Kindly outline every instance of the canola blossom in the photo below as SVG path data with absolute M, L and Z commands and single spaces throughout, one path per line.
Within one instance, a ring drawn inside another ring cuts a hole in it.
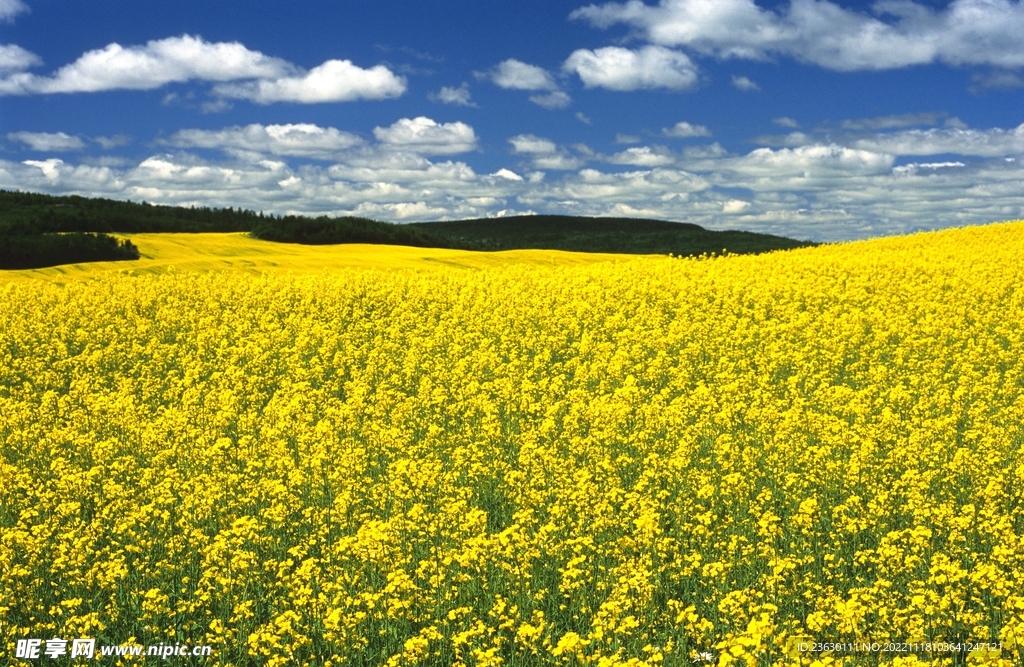
M 189 665 L 632 665 L 1021 664 L 1024 647 L 1024 222 L 753 256 L 690 259 L 644 258 L 579 266 L 516 266 L 428 271 L 345 269 L 329 275 L 253 275 L 233 271 L 134 276 L 110 274 L 62 285 L 26 280 L 0 287 L 0 659 L 18 665 L 11 651 L 21 637 L 94 637 L 99 644 L 211 645 L 214 653 Z M 800 643 L 990 643 L 1000 647 L 966 653 L 804 651 Z

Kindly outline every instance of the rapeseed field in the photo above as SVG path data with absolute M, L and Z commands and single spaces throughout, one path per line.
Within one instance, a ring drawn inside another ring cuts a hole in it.
M 239 271 L 99 276 L 62 285 L 36 280 L 0 285 L 0 660 L 16 664 L 79 664 L 79 658 L 13 658 L 18 639 L 92 637 L 105 644 L 209 644 L 213 655 L 175 663 L 219 665 L 592 665 L 596 666 L 1018 664 L 1024 659 L 1024 222 L 753 256 L 691 259 L 645 258 L 577 266 L 518 265 L 433 271 L 346 269 L 323 275 L 255 275 Z M 146 659 L 109 658 L 102 664 L 129 664 Z
M 402 269 L 427 270 L 442 268 L 489 268 L 517 264 L 549 266 L 577 265 L 624 259 L 623 255 L 533 249 L 489 252 L 365 244 L 346 244 L 319 246 L 269 242 L 252 238 L 246 233 L 137 233 L 116 235 L 129 240 L 140 249 L 140 260 L 82 263 L 27 270 L 0 271 L 0 283 L 41 280 L 58 283 L 96 279 L 109 274 L 158 275 L 170 272 L 232 271 L 254 275 L 269 274 L 318 274 L 351 268 Z

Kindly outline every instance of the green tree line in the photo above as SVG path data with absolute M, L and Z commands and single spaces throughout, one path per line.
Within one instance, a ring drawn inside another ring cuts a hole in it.
M 0 238 L 18 251 L 0 255 L 0 268 L 23 268 L 72 262 L 138 258 L 138 251 L 130 242 L 114 240 L 110 233 L 179 232 L 249 232 L 253 237 L 269 241 L 305 244 L 366 243 L 492 251 L 530 248 L 610 253 L 695 255 L 724 251 L 741 254 L 793 248 L 815 244 L 783 237 L 743 231 L 712 231 L 693 224 L 645 219 L 539 215 L 403 224 L 397 224 L 350 216 L 338 217 L 274 216 L 246 209 L 168 206 L 76 196 L 57 196 L 0 190 Z

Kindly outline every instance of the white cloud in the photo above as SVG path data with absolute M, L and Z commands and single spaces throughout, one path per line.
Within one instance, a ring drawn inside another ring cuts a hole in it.
M 75 193 L 90 196 L 116 196 L 128 198 L 124 193 L 125 183 L 122 172 L 107 167 L 83 165 L 70 165 L 59 159 L 53 158 L 45 160 L 28 160 L 18 163 L 0 161 L 0 187 L 37 192 L 64 193 Z
M 740 76 L 732 75 L 732 83 L 735 88 L 744 91 L 759 91 L 760 87 L 755 82 L 744 76 Z
M 105 167 L 125 167 L 133 163 L 129 158 L 116 156 L 102 156 L 94 157 L 88 156 L 82 158 L 81 163 L 87 165 Z
M 854 140 L 849 144 L 858 149 L 887 152 L 897 155 L 926 155 L 949 154 L 991 157 L 999 157 L 1024 154 L 1024 123 L 1010 131 L 999 128 L 983 130 L 952 128 L 921 130 L 909 130 L 878 135 Z
M 965 163 L 957 161 L 955 162 L 927 163 L 921 163 L 918 165 L 920 168 L 935 169 L 945 168 L 966 167 Z
M 551 110 L 561 109 L 567 107 L 571 102 L 571 97 L 562 91 L 553 91 L 553 92 L 541 95 L 532 95 L 529 97 L 530 101 L 544 108 Z
M 27 145 L 32 150 L 42 152 L 53 152 L 76 151 L 84 149 L 87 144 L 79 137 L 69 135 L 63 132 L 53 133 L 38 133 L 22 131 L 6 134 L 8 139 Z
M 22 164 L 32 167 L 38 168 L 42 173 L 45 178 L 51 181 L 56 181 L 60 176 L 59 167 L 64 165 L 64 161 L 56 158 L 52 158 L 44 161 L 28 160 L 24 161 Z
M 515 181 L 523 181 L 523 177 L 510 170 L 503 168 L 492 174 L 496 177 L 508 180 Z
M 529 155 L 532 165 L 535 169 L 560 171 L 577 169 L 584 164 L 584 160 L 574 156 L 567 150 L 558 146 L 552 141 L 530 134 L 522 134 L 509 139 L 515 154 Z
M 181 205 L 235 206 L 278 213 L 361 215 L 393 220 L 436 219 L 440 217 L 480 217 L 508 207 L 506 198 L 515 194 L 525 183 L 509 170 L 493 175 L 479 175 L 462 162 L 434 163 L 422 157 L 406 153 L 359 153 L 348 162 L 324 168 L 307 164 L 293 169 L 279 160 L 260 159 L 249 161 L 208 162 L 186 153 L 155 155 L 126 168 L 71 165 L 56 159 L 16 163 L 0 160 L 0 188 L 15 188 L 41 192 L 86 194 Z
M 698 82 L 697 68 L 685 54 L 659 46 L 646 46 L 636 50 L 612 46 L 594 50 L 580 49 L 572 53 L 562 66 L 564 70 L 578 74 L 586 87 L 602 87 L 610 90 L 623 91 L 661 87 L 676 90 L 683 90 L 695 87 Z
M 477 106 L 471 100 L 471 95 L 469 91 L 468 83 L 463 82 L 460 87 L 443 87 L 436 93 L 430 93 L 429 98 L 434 101 L 438 101 L 447 104 L 452 104 L 460 106 Z
M 988 89 L 1001 89 L 1006 90 L 1024 87 L 1024 78 L 1015 72 L 1007 70 L 998 70 L 984 74 L 978 73 L 972 74 L 972 85 L 970 89 L 973 92 L 979 92 Z
M 710 137 L 711 133 L 706 126 L 700 125 L 693 125 L 684 121 L 680 121 L 670 128 L 662 128 L 662 134 L 666 136 L 678 138 L 699 137 Z
M 305 73 L 281 78 L 241 83 L 222 84 L 215 87 L 213 92 L 224 97 L 248 99 L 261 104 L 278 102 L 317 103 L 353 101 L 359 99 L 387 99 L 401 96 L 406 91 L 406 81 L 404 77 L 397 76 L 384 66 L 379 65 L 366 69 L 360 68 L 348 60 L 329 60 Z
M 732 163 L 733 168 L 750 175 L 772 175 L 778 177 L 786 176 L 809 179 L 820 177 L 829 177 L 834 174 L 876 174 L 889 172 L 896 156 L 888 153 L 854 149 L 835 145 L 813 145 L 775 150 L 768 148 L 757 149 Z
M 537 91 L 541 90 L 554 91 L 560 89 L 551 74 L 541 67 L 531 65 L 515 59 L 507 59 L 489 72 L 483 74 L 482 76 L 489 79 L 496 85 L 502 88 L 511 89 Z
M 772 119 L 773 123 L 780 126 L 790 128 L 795 128 L 799 127 L 799 123 L 792 118 L 788 117 L 780 117 Z
M 428 155 L 433 154 L 453 154 L 475 150 L 477 146 L 477 138 L 472 127 L 462 122 L 445 123 L 440 124 L 429 118 L 420 116 L 414 119 L 400 119 L 387 128 L 377 127 L 373 130 L 375 137 L 387 147 Z
M 592 125 L 592 119 L 588 116 L 582 112 L 578 112 L 574 115 L 579 121 L 587 125 Z
M 197 189 L 213 189 L 221 191 L 244 188 L 245 182 L 241 177 L 242 171 L 235 166 L 205 164 L 192 160 L 182 160 L 173 155 L 149 157 L 141 162 L 134 170 L 136 178 L 153 188 L 166 187 Z M 280 173 L 279 169 L 267 169 L 264 165 L 264 175 L 267 171 Z M 269 185 L 272 179 L 264 179 L 264 185 Z
M 114 148 L 130 144 L 132 140 L 131 136 L 124 134 L 117 134 L 110 137 L 100 136 L 94 137 L 93 140 L 103 148 L 108 150 Z
M 655 168 L 613 173 L 605 173 L 595 169 L 583 169 L 574 174 L 568 174 L 558 181 L 545 185 L 518 197 L 519 201 L 532 207 L 579 215 L 625 215 L 684 219 L 680 211 L 689 208 L 686 204 L 693 193 L 707 189 L 710 185 L 703 177 L 680 170 L 663 168 Z
M 705 159 L 726 157 L 729 153 L 717 142 L 710 144 L 695 146 L 688 146 L 683 149 L 683 155 L 688 158 L 693 159 Z
M 549 155 L 535 155 L 532 159 L 532 165 L 535 169 L 542 170 L 566 171 L 579 169 L 585 162 L 580 159 L 563 152 L 558 153 Z
M 929 125 L 936 125 L 948 114 L 936 112 L 925 112 L 923 113 L 911 113 L 842 121 L 840 126 L 844 129 L 855 130 L 880 130 Z
M 962 162 L 943 162 L 939 163 L 913 163 L 896 167 L 892 170 L 895 175 L 904 175 L 913 174 L 922 169 L 928 169 L 933 170 L 947 168 L 959 168 L 967 166 Z
M 304 157 L 319 159 L 334 159 L 341 152 L 364 143 L 359 136 L 330 127 L 324 128 L 311 124 L 263 125 L 251 124 L 244 127 L 237 126 L 216 130 L 185 129 L 177 132 L 165 141 L 168 145 L 184 148 L 208 148 L 224 150 L 242 150 L 283 156 Z
M 325 173 L 333 179 L 367 185 L 376 195 L 387 195 L 391 201 L 400 201 L 411 195 L 401 193 L 410 188 L 419 188 L 421 194 L 428 190 L 434 192 L 439 201 L 443 200 L 446 189 L 453 197 L 466 191 L 467 185 L 475 182 L 478 177 L 471 167 L 462 162 L 433 162 L 422 155 L 404 151 L 361 151 L 326 169 Z M 494 194 L 483 189 L 473 190 L 473 196 Z
M 613 164 L 650 167 L 669 165 L 677 161 L 677 157 L 672 155 L 668 150 L 662 147 L 645 147 L 632 147 L 608 157 L 606 161 Z
M 220 134 L 196 135 L 212 147 L 222 147 L 229 154 L 209 160 L 187 152 L 184 140 L 176 153 L 156 154 L 132 163 L 83 157 L 78 165 L 54 158 L 19 162 L 0 160 L 0 188 L 128 199 L 183 205 L 234 206 L 282 213 L 360 215 L 390 220 L 484 217 L 526 211 L 583 215 L 638 215 L 691 222 L 715 229 L 738 228 L 820 240 L 835 240 L 1024 217 L 1024 161 L 1020 157 L 976 155 L 971 160 L 939 157 L 898 165 L 894 152 L 823 142 L 788 148 L 764 148 L 733 155 L 714 143 L 673 152 L 658 146 L 636 146 L 610 156 L 594 155 L 587 146 L 563 146 L 534 134 L 521 134 L 508 139 L 512 151 L 524 161 L 523 167 L 478 173 L 464 162 L 426 157 L 417 145 L 425 142 L 398 122 L 389 128 L 403 131 L 379 137 L 382 143 L 365 143 L 339 149 L 330 167 L 299 158 L 286 161 L 272 152 L 316 152 L 314 136 L 332 136 L 328 127 L 276 141 L 262 128 L 252 139 L 238 134 L 248 128 L 225 128 Z M 940 129 L 875 133 L 875 137 L 930 136 L 933 143 L 960 136 L 961 150 L 985 143 L 1013 149 L 1022 128 L 987 130 L 946 127 Z M 587 168 L 586 160 L 620 166 Z
M 15 72 L 19 72 L 38 65 L 42 64 L 42 60 L 35 54 L 19 46 L 11 44 L 9 45 L 0 44 L 0 76 Z
M 549 154 L 557 152 L 557 147 L 554 142 L 529 134 L 524 134 L 513 137 L 508 140 L 513 145 L 513 152 L 519 154 Z
M 820 130 L 814 133 L 793 132 L 783 136 L 763 136 L 756 139 L 759 144 L 794 147 L 817 145 L 824 141 L 856 149 L 902 156 L 918 156 L 948 154 L 989 158 L 1024 155 L 1024 124 L 1012 129 L 993 128 L 982 130 L 969 128 L 957 118 L 946 119 L 942 128 L 900 130 L 887 132 L 877 130 L 903 127 L 918 124 L 935 124 L 943 114 L 909 114 L 901 116 L 892 116 L 843 122 L 841 126 L 849 131 L 841 132 Z
M 638 143 L 641 141 L 641 137 L 634 135 L 630 135 L 618 133 L 615 138 L 615 144 L 627 144 Z
M 0 78 L 0 95 L 94 92 L 118 89 L 151 90 L 168 84 L 196 80 L 224 82 L 214 88 L 214 92 L 223 97 L 248 99 L 260 103 L 287 101 L 307 103 L 348 101 L 358 99 L 380 99 L 399 96 L 405 91 L 406 81 L 381 65 L 364 70 L 347 60 L 329 60 L 307 72 L 284 60 L 250 50 L 238 42 L 210 43 L 200 37 L 184 36 L 149 41 L 146 45 L 124 47 L 116 43 L 88 52 L 48 77 L 19 72 Z M 25 61 L 25 55 L 16 53 L 6 58 Z
M 69 135 L 63 132 L 52 133 L 19 131 L 6 134 L 9 140 L 23 144 L 33 151 L 48 152 L 79 151 L 87 148 L 87 142 L 82 137 Z M 110 137 L 98 136 L 90 139 L 104 149 L 111 149 L 129 144 L 133 140 L 129 135 L 119 134 Z
M 15 16 L 23 12 L 29 11 L 28 6 L 21 0 L 0 0 L 0 21 L 5 22 L 11 22 Z
M 209 43 L 200 37 L 184 36 L 149 41 L 145 46 L 124 47 L 116 43 L 84 54 L 76 61 L 61 68 L 50 77 L 21 74 L 15 74 L 0 82 L 0 94 L 60 93 L 91 92 L 118 89 L 150 90 L 169 83 L 193 80 L 226 81 L 237 79 L 279 77 L 294 71 L 294 67 L 282 59 L 270 57 L 248 49 L 238 42 L 224 43 Z
M 488 72 L 476 73 L 477 78 L 490 80 L 500 88 L 533 91 L 547 91 L 542 94 L 536 94 L 529 97 L 530 101 L 542 107 L 550 110 L 563 109 L 571 104 L 571 96 L 562 91 L 551 74 L 543 68 L 514 59 L 507 59 Z
M 671 47 L 684 46 L 703 54 L 724 57 L 766 59 L 773 54 L 788 55 L 799 60 L 842 71 L 887 69 L 937 62 L 953 65 L 986 64 L 1004 68 L 1024 67 L 1024 52 L 1019 45 L 1024 29 L 1024 4 L 1007 0 L 954 0 L 941 11 L 911 0 L 883 0 L 872 5 L 872 14 L 845 8 L 827 0 L 791 0 L 790 4 L 777 10 L 763 9 L 752 0 L 663 0 L 654 7 L 634 1 L 585 6 L 572 13 L 571 18 L 584 19 L 601 29 L 620 23 L 631 26 L 652 43 Z

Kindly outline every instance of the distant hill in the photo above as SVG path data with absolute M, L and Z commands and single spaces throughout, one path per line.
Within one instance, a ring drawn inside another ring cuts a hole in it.
M 484 250 L 549 249 L 610 253 L 698 255 L 726 250 L 736 255 L 810 246 L 817 244 L 773 235 L 742 231 L 711 231 L 694 224 L 649 219 L 590 217 L 547 215 L 532 215 L 439 222 L 415 223 L 407 226 L 422 229 L 462 244 Z
M 735 254 L 756 253 L 815 245 L 809 242 L 745 231 L 711 231 L 693 224 L 644 219 L 540 215 L 406 224 L 396 224 L 355 217 L 273 216 L 242 209 L 187 208 L 74 196 L 62 197 L 0 190 L 0 237 L 13 252 L 0 253 L 0 268 L 21 268 L 90 261 L 138 258 L 138 252 L 130 242 L 115 242 L 109 233 L 196 232 L 248 232 L 255 238 L 277 242 L 311 244 L 368 243 L 485 251 L 531 249 L 542 249 L 608 253 L 698 255 L 726 250 Z
M 322 245 L 352 243 L 363 243 L 459 249 L 472 249 L 459 244 L 444 234 L 437 234 L 430 230 L 410 225 L 389 223 L 351 216 L 335 218 L 322 217 L 316 218 L 287 216 L 280 218 L 264 218 L 249 232 L 252 237 L 264 240 L 311 245 Z
M 189 208 L 76 196 L 53 196 L 42 194 L 4 191 L 0 189 L 0 234 L 13 226 L 19 230 L 37 233 L 78 232 L 119 233 L 153 232 L 222 232 L 251 231 L 262 217 L 258 213 L 239 209 Z

